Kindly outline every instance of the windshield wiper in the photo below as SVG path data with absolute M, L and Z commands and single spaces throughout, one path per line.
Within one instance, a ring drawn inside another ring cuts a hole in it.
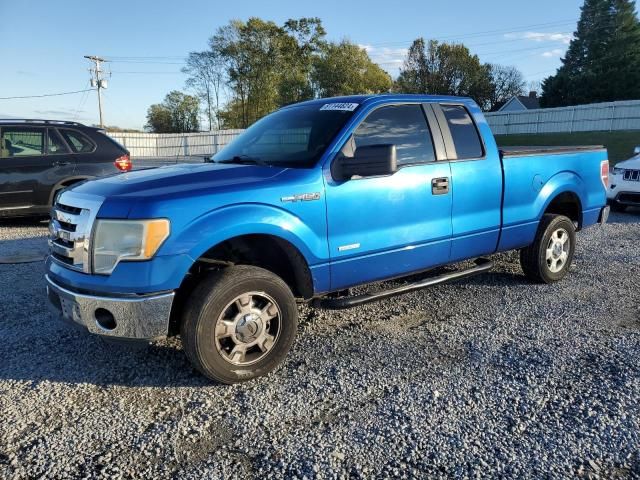
M 228 163 L 249 164 L 253 164 L 263 166 L 268 166 L 268 164 L 262 160 L 256 157 L 251 157 L 247 155 L 236 155 L 230 159 L 220 160 L 216 163 Z

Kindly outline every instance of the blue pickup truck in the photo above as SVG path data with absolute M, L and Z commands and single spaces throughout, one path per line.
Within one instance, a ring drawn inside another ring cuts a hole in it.
M 225 383 L 244 381 L 268 373 L 281 362 L 292 345 L 297 329 L 297 302 L 308 302 L 323 308 L 345 308 L 485 272 L 493 266 L 487 255 L 519 248 L 523 273 L 534 282 L 554 283 L 566 276 L 576 247 L 576 230 L 607 221 L 606 192 L 609 170 L 606 149 L 599 147 L 499 149 L 479 107 L 468 98 L 403 95 L 377 95 L 319 99 L 284 107 L 257 122 L 204 164 L 179 165 L 116 175 L 76 185 L 60 193 L 52 211 L 46 278 L 49 301 L 62 317 L 79 324 L 93 334 L 124 339 L 150 340 L 180 333 L 188 359 L 207 377 Z M 424 275 L 399 287 L 371 289 L 366 293 L 350 294 L 350 287 L 401 277 L 473 258 L 472 266 L 443 274 Z

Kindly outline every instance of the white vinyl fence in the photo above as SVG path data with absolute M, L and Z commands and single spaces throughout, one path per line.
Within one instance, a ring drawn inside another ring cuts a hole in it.
M 530 110 L 522 112 L 497 112 L 484 114 L 495 135 L 524 134 L 597 131 L 632 130 L 640 130 L 640 100 L 591 104 L 578 106 Z
M 244 130 L 217 130 L 219 131 L 178 134 L 135 133 L 123 132 L 107 132 L 108 135 L 129 150 L 132 158 L 140 158 L 151 159 L 155 158 L 172 159 L 209 156 L 214 154 L 240 134 Z

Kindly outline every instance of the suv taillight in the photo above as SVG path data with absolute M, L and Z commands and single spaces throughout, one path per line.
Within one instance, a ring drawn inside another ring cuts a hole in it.
M 132 168 L 132 162 L 131 162 L 129 154 L 126 154 L 119 157 L 114 161 L 114 165 L 115 165 L 117 169 L 123 172 L 127 172 L 131 170 Z
M 600 165 L 601 170 L 600 174 L 601 176 L 601 180 L 605 188 L 605 190 L 608 188 L 609 184 L 609 164 L 608 160 L 605 160 L 601 162 L 601 167 Z

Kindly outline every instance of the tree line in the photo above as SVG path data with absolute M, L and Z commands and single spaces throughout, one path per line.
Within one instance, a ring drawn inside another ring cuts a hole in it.
M 147 129 L 157 132 L 197 131 L 201 128 L 245 128 L 263 116 L 284 105 L 314 98 L 356 94 L 370 94 L 390 92 L 431 93 L 472 96 L 484 107 L 489 109 L 524 90 L 525 83 L 521 73 L 516 68 L 484 64 L 463 45 L 453 45 L 420 39 L 414 41 L 396 81 L 370 58 L 365 49 L 345 39 L 338 42 L 328 41 L 320 18 L 291 19 L 280 25 L 257 18 L 251 18 L 246 21 L 235 20 L 217 30 L 210 39 L 208 50 L 189 53 L 183 71 L 187 76 L 186 86 L 194 95 L 189 95 L 176 91 L 169 93 L 163 103 L 150 106 L 147 116 Z M 207 124 L 200 125 L 200 108 Z
M 182 71 L 187 75 L 186 86 L 193 95 L 175 91 L 169 93 L 161 104 L 151 105 L 147 115 L 147 129 L 157 132 L 185 132 L 221 128 L 246 128 L 258 119 L 284 105 L 314 98 L 355 94 L 370 94 L 390 92 L 470 96 L 486 111 L 496 110 L 513 96 L 527 93 L 523 74 L 514 67 L 482 62 L 466 46 L 417 38 L 409 47 L 398 77 L 394 80 L 370 58 L 365 49 L 347 40 L 328 41 L 320 18 L 290 19 L 282 25 L 256 18 L 245 21 L 235 20 L 217 30 L 210 39 L 207 50 L 189 53 Z M 640 99 L 640 26 L 632 0 L 585 0 L 576 30 L 560 69 L 542 83 L 542 106 L 548 107 L 627 99 Z M 200 117 L 205 118 L 206 125 L 200 125 Z

